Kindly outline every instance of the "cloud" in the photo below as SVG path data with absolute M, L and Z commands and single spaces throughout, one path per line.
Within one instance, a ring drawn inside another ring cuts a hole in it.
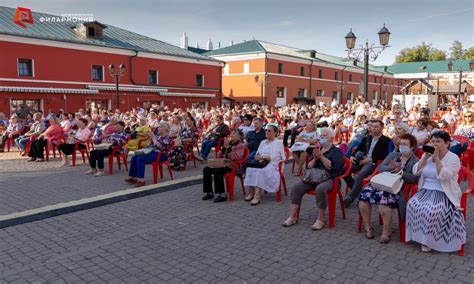
M 276 23 L 277 26 L 284 27 L 290 27 L 295 25 L 295 23 L 293 21 L 289 20 L 281 20 Z

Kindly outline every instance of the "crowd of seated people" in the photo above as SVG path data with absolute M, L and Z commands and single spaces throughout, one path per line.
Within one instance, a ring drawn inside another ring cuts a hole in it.
M 460 157 L 465 156 L 471 144 L 455 137 L 464 136 L 473 143 L 474 137 L 473 103 L 464 105 L 462 110 L 447 110 L 443 113 L 432 114 L 428 109 L 419 105 L 407 111 L 398 106 L 371 105 L 359 96 L 354 104 L 340 105 L 289 105 L 281 107 L 262 107 L 249 104 L 245 106 L 179 109 L 157 107 L 147 110 L 135 107 L 128 112 L 80 109 L 74 113 L 34 113 L 20 120 L 15 114 L 9 118 L 0 112 L 0 150 L 10 137 L 20 150 L 22 155 L 29 155 L 28 161 L 44 161 L 45 148 L 56 147 L 61 152 L 62 166 L 69 166 L 68 156 L 86 148 L 90 155 L 88 175 L 105 176 L 104 159 L 113 153 L 128 156 L 130 165 L 127 182 L 136 186 L 145 186 L 145 165 L 168 160 L 175 171 L 185 171 L 189 155 L 198 145 L 202 148 L 195 158 L 203 163 L 203 200 L 212 199 L 217 203 L 228 200 L 223 176 L 231 170 L 229 165 L 216 168 L 205 164 L 214 148 L 217 157 L 237 161 L 243 158 L 244 148 L 248 149 L 248 163 L 239 168 L 238 174 L 242 175 L 247 193 L 244 199 L 254 206 L 261 203 L 264 192 L 279 192 L 280 176 L 278 165 L 286 156 L 286 150 L 292 154 L 295 165 L 294 175 L 301 180 L 293 185 L 290 194 L 290 213 L 283 226 L 288 227 L 297 223 L 302 198 L 308 191 L 315 190 L 317 217 L 312 230 L 324 229 L 328 194 L 332 187 L 332 180 L 344 173 L 344 156 L 351 161 L 351 173 L 344 178 L 350 190 L 344 200 L 344 207 L 358 201 L 367 239 L 375 238 L 370 218 L 371 207 L 376 204 L 384 222 L 379 243 L 388 243 L 391 237 L 391 218 L 393 209 L 399 209 L 402 218 L 407 220 L 407 238 L 423 245 L 423 250 L 453 251 L 465 242 L 465 226 L 459 214 L 459 185 L 455 182 L 460 165 Z M 390 194 L 376 189 L 370 183 L 364 186 L 364 179 L 372 176 L 376 169 L 380 172 L 401 171 L 404 183 L 418 184 L 420 191 L 408 201 L 402 194 Z M 440 237 L 428 229 L 439 219 L 419 215 L 420 208 L 431 214 L 447 215 L 460 233 L 443 243 L 436 239 Z M 307 169 L 327 171 L 328 179 L 316 186 L 303 182 L 302 177 Z M 422 152 L 422 146 L 434 144 L 435 153 Z M 443 201 L 446 206 L 440 209 L 439 200 Z M 255 163 L 264 165 L 255 168 Z

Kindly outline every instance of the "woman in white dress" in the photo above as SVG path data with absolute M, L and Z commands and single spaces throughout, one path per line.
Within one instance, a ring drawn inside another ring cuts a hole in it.
M 460 168 L 460 161 L 457 155 L 448 150 L 451 139 L 449 133 L 442 131 L 433 133 L 431 141 L 435 149 L 433 154 L 425 153 L 422 158 L 413 168 L 414 173 L 420 175 L 418 187 L 420 189 L 409 201 L 407 206 L 406 223 L 406 242 L 411 240 L 421 244 L 421 248 L 423 252 L 427 252 L 433 249 L 441 252 L 448 252 L 459 251 L 462 245 L 466 243 L 466 230 L 465 221 L 462 213 L 460 209 L 460 201 L 462 194 L 461 190 L 457 181 Z
M 260 203 L 262 191 L 273 192 L 277 192 L 279 188 L 279 184 L 280 178 L 278 170 L 278 163 L 282 160 L 285 155 L 282 141 L 277 139 L 278 132 L 278 128 L 272 125 L 270 125 L 266 130 L 266 139 L 261 142 L 256 153 L 255 158 L 256 161 L 267 160 L 269 161 L 268 165 L 263 168 L 247 168 L 245 176 L 244 185 L 247 189 L 249 193 L 245 198 L 246 201 L 251 201 L 250 205 L 257 205 Z
M 315 122 L 309 120 L 306 124 L 305 129 L 298 135 L 296 139 L 296 143 L 290 149 L 292 153 L 295 162 L 295 166 L 294 175 L 297 176 L 301 175 L 302 169 L 308 155 L 308 153 L 311 154 L 318 137 L 318 132 L 316 131 L 316 127 Z

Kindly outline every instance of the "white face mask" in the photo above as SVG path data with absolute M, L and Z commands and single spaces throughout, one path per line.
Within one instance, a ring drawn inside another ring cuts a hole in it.
M 399 148 L 399 150 L 402 155 L 406 155 L 411 152 L 411 150 L 409 146 L 404 145 L 400 145 Z

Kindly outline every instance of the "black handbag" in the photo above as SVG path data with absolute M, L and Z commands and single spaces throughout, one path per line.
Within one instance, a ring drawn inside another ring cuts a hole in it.
M 263 160 L 257 161 L 254 160 L 246 162 L 245 166 L 248 168 L 262 168 L 266 167 L 269 163 L 269 161 L 267 160 Z

